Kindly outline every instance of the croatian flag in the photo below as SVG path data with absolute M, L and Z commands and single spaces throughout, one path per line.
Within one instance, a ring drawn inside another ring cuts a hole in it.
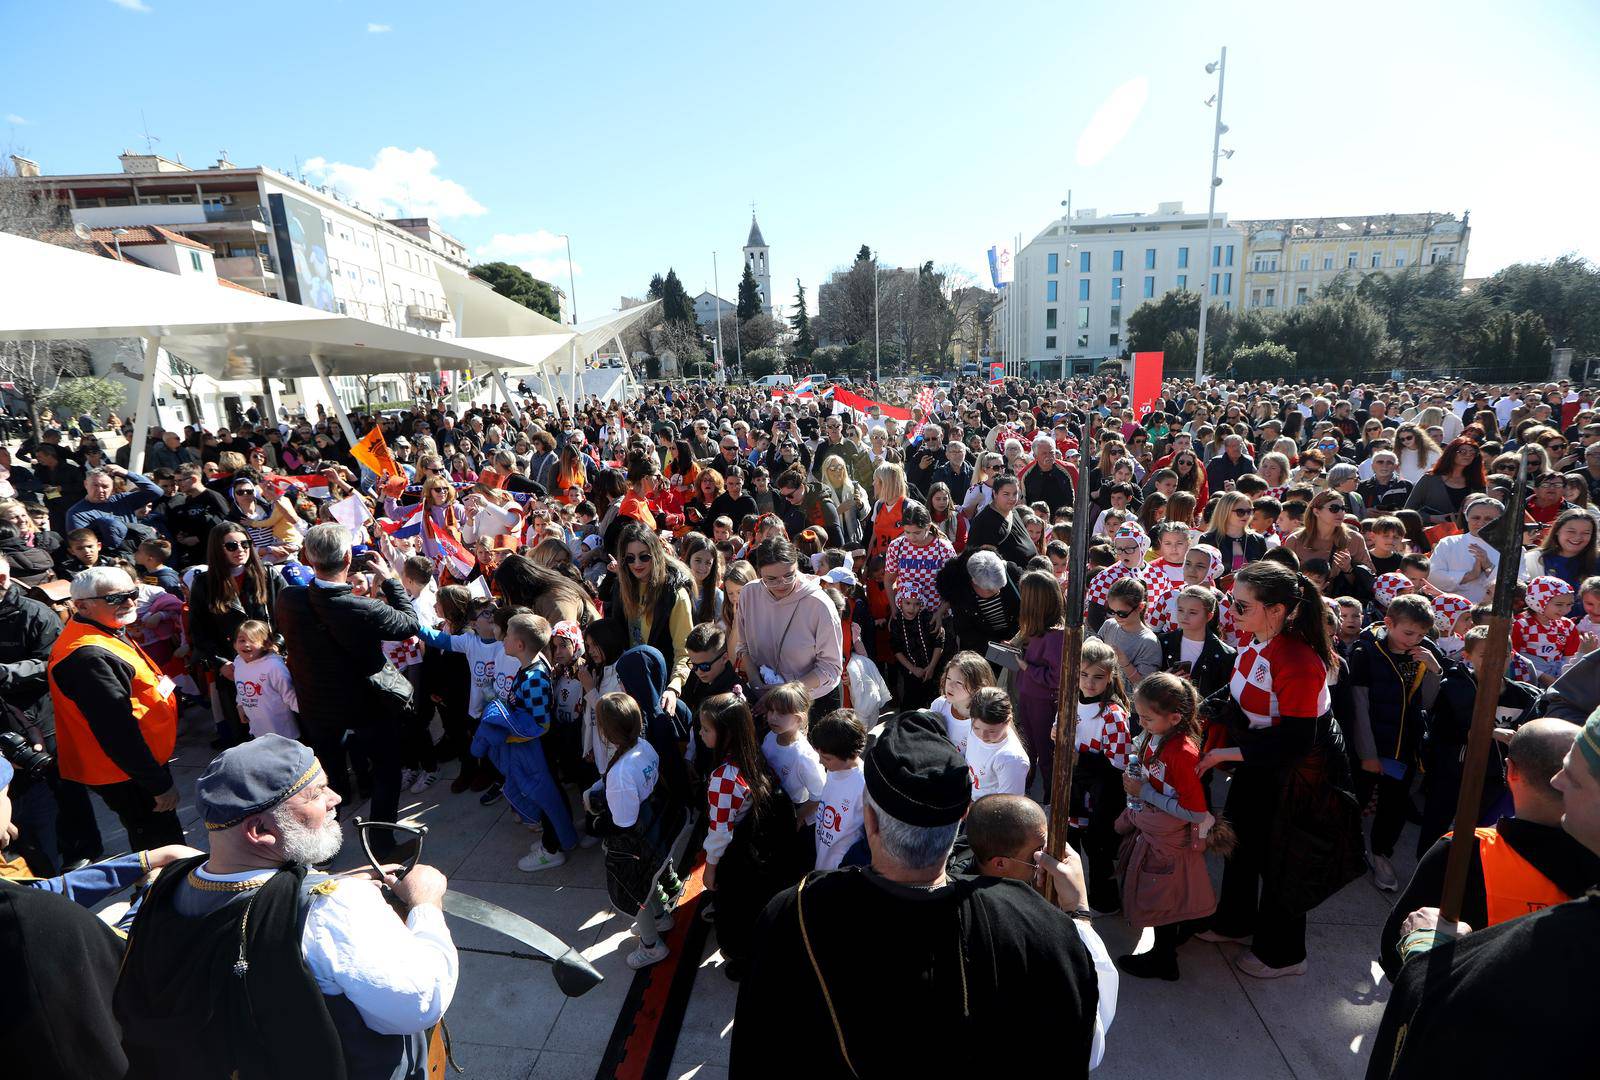
M 431 519 L 424 518 L 423 523 L 427 538 L 436 544 L 441 558 L 453 577 L 464 582 L 469 576 L 475 566 L 475 560 L 471 553 L 446 531 L 437 527 Z
M 287 476 L 268 473 L 265 479 L 275 487 L 275 498 L 281 498 L 292 487 L 319 501 L 323 501 L 332 496 L 328 479 L 319 473 L 303 476 Z
M 808 397 L 812 394 L 813 386 L 813 381 L 809 375 L 801 380 L 792 387 L 790 392 L 797 398 L 804 397 Z
M 424 506 L 419 503 L 411 507 L 399 509 L 403 516 L 398 520 L 381 519 L 377 523 L 384 533 L 394 539 L 406 539 L 420 536 L 423 530 Z

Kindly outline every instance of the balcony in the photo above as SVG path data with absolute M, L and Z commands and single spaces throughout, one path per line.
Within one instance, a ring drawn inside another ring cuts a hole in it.
M 214 261 L 217 277 L 241 283 L 276 279 L 278 272 L 275 260 L 269 255 L 248 255 L 217 257 Z
M 451 316 L 447 310 L 416 304 L 408 304 L 405 309 L 407 320 L 441 325 L 449 321 Z

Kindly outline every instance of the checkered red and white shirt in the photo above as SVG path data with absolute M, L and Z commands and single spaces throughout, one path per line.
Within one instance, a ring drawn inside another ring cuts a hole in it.
M 1076 731 L 1078 752 L 1089 752 L 1103 755 L 1111 765 L 1120 770 L 1126 767 L 1131 736 L 1126 712 L 1120 705 L 1113 702 L 1093 702 L 1079 705 L 1079 719 Z
M 888 546 L 885 557 L 885 572 L 896 574 L 894 588 L 896 596 L 906 587 L 914 588 L 922 598 L 925 606 L 932 608 L 941 602 L 935 583 L 938 571 L 956 555 L 954 548 L 942 534 L 935 530 L 929 543 L 920 547 L 912 545 L 908 537 L 897 537 Z
M 1315 652 L 1299 639 L 1281 633 L 1263 645 L 1253 641 L 1237 654 L 1230 690 L 1254 730 L 1276 726 L 1283 717 L 1312 718 L 1321 716 L 1331 708 L 1331 697 L 1327 682 L 1327 669 Z
M 749 786 L 737 766 L 730 761 L 725 761 L 712 771 L 708 780 L 708 830 L 705 842 L 706 860 L 715 866 L 731 841 L 733 830 L 748 812 Z
M 1513 620 L 1511 640 L 1513 651 L 1529 658 L 1537 664 L 1549 664 L 1577 654 L 1580 645 L 1577 625 L 1571 618 L 1560 617 L 1541 625 L 1532 611 L 1523 611 Z
M 1198 776 L 1199 751 L 1188 738 L 1179 735 L 1162 739 L 1159 748 L 1152 748 L 1155 739 L 1144 740 L 1140 757 L 1143 779 L 1159 793 L 1175 797 L 1182 808 L 1194 812 L 1205 812 L 1207 808 L 1204 791 Z
M 1135 569 L 1119 561 L 1098 572 L 1091 580 L 1085 595 L 1085 615 L 1091 606 L 1097 604 L 1104 606 L 1111 586 L 1124 577 L 1138 573 Z

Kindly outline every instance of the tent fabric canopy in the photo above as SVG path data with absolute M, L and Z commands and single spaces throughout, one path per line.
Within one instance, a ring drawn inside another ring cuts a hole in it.
M 448 339 L 436 339 L 342 315 L 219 287 L 212 279 L 189 278 L 7 234 L 0 234 L 0 340 L 159 339 L 167 351 L 217 379 L 292 378 L 317 377 L 314 352 L 330 376 L 425 372 L 504 363 L 503 358 Z

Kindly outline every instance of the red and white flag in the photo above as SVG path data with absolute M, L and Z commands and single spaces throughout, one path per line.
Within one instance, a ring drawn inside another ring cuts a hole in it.
M 918 393 L 915 399 L 913 407 L 920 410 L 925 420 L 932 415 L 934 400 L 934 391 L 932 387 L 924 387 Z
M 475 566 L 475 558 L 466 548 L 449 533 L 435 525 L 431 518 L 424 516 L 424 528 L 426 537 L 434 542 L 451 575 L 459 581 L 465 581 Z

